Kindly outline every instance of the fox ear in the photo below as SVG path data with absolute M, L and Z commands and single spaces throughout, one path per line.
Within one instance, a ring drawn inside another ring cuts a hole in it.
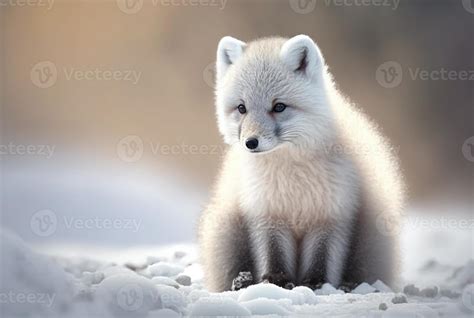
M 322 73 L 324 65 L 324 59 L 319 49 L 312 39 L 306 35 L 298 35 L 286 41 L 281 48 L 280 55 L 281 60 L 293 71 L 303 73 L 310 77 L 315 78 Z
M 239 40 L 229 36 L 224 36 L 220 41 L 218 45 L 217 53 L 216 66 L 217 80 L 223 77 L 230 65 L 234 64 L 238 60 L 242 54 L 245 48 L 246 44 Z

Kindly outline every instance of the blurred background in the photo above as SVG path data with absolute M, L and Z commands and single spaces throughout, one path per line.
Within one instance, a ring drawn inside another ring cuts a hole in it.
M 431 212 L 439 218 L 462 214 L 470 226 L 443 229 L 448 233 L 463 230 L 462 242 L 444 247 L 457 255 L 456 246 L 465 249 L 468 258 L 473 256 L 474 138 L 473 76 L 474 64 L 474 1 L 452 0 L 386 0 L 382 1 L 334 0 L 235 1 L 231 0 L 83 0 L 0 0 L 1 178 L 1 222 L 3 227 L 14 231 L 27 241 L 44 247 L 62 245 L 65 251 L 75 245 L 128 247 L 132 246 L 194 242 L 196 220 L 208 197 L 210 187 L 219 169 L 224 147 L 216 127 L 213 98 L 214 62 L 217 43 L 222 36 L 231 35 L 244 41 L 275 35 L 289 37 L 303 33 L 312 37 L 319 45 L 341 90 L 379 125 L 398 153 L 409 191 L 407 214 Z M 442 237 L 428 243 L 429 247 L 441 244 L 446 240 Z

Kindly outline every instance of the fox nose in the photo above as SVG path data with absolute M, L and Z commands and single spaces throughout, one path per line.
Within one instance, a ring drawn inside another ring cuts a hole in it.
M 252 150 L 257 148 L 258 147 L 258 143 L 259 143 L 257 138 L 252 137 L 248 139 L 247 139 L 245 144 L 248 149 Z

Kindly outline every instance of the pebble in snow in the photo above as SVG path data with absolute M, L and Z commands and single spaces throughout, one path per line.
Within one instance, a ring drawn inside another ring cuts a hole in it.
M 388 307 L 386 303 L 381 303 L 379 306 L 379 310 L 380 310 L 384 311 L 388 309 Z
M 184 257 L 185 255 L 186 257 L 186 253 L 182 251 L 176 251 L 174 254 L 174 258 L 176 259 L 180 259 Z
M 413 284 L 411 284 L 404 287 L 403 292 L 407 295 L 415 296 L 419 296 L 420 295 L 420 291 L 418 287 L 417 287 Z
M 428 287 L 421 290 L 420 293 L 421 296 L 431 298 L 435 298 L 438 294 L 439 290 L 438 287 L 434 286 L 432 287 Z
M 180 275 L 174 280 L 181 285 L 186 286 L 190 286 L 191 284 L 191 278 L 189 276 L 185 275 Z
M 394 304 L 398 304 L 407 303 L 407 300 L 405 296 L 403 295 L 398 295 L 393 298 L 392 299 L 392 303 Z

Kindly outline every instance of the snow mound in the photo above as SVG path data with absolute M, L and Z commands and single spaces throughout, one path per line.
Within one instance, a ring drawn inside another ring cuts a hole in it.
M 250 286 L 242 291 L 238 298 L 238 302 L 244 302 L 254 300 L 261 298 L 272 299 L 276 300 L 285 299 L 289 299 L 294 304 L 303 304 L 305 300 L 306 296 L 304 293 L 292 291 L 283 288 L 269 283 L 263 283 L 259 284 Z
M 28 316 L 33 312 L 39 316 L 51 316 L 55 313 L 68 308 L 73 298 L 76 293 L 76 289 L 73 283 L 74 279 L 73 275 L 65 272 L 62 268 L 51 259 L 32 251 L 20 240 L 12 234 L 3 230 L 0 227 L 0 294 L 2 297 L 1 308 L 1 312 L 5 317 L 16 316 Z
M 314 291 L 316 295 L 327 295 L 340 294 L 344 294 L 344 291 L 336 289 L 329 283 L 324 283 L 321 288 Z
M 151 310 L 159 309 L 163 308 L 158 288 L 149 280 L 136 274 L 120 274 L 105 279 L 97 288 L 95 297 L 101 300 L 114 316 L 122 316 L 127 317 L 132 313 L 138 316 L 145 315 Z
M 94 317 L 108 318 L 117 317 L 170 317 L 193 316 L 260 316 L 264 317 L 287 316 L 298 316 L 302 317 L 327 316 L 350 317 L 354 316 L 395 317 L 471 317 L 474 310 L 473 294 L 474 285 L 468 285 L 461 291 L 441 289 L 436 286 L 419 288 L 414 285 L 405 287 L 405 294 L 395 294 L 382 282 L 378 281 L 371 285 L 364 283 L 360 285 L 351 293 L 345 293 L 328 284 L 315 291 L 303 286 L 298 286 L 289 290 L 270 284 L 257 284 L 235 292 L 211 293 L 204 288 L 202 270 L 196 260 L 197 255 L 181 252 L 183 247 L 166 247 L 174 253 L 157 252 L 152 260 L 144 258 L 140 261 L 128 259 L 115 263 L 77 258 L 51 257 L 36 253 L 13 235 L 0 230 L 0 251 L 1 255 L 0 280 L 0 289 L 2 317 L 29 317 L 33 314 L 40 317 L 60 317 L 71 318 Z M 472 263 L 468 263 L 465 267 L 453 269 L 450 275 L 444 277 L 456 277 L 459 286 L 470 280 L 469 274 L 472 269 Z M 150 250 L 142 251 L 139 255 L 150 255 Z M 130 270 L 132 262 L 140 267 Z
M 154 264 L 149 267 L 148 268 L 149 273 L 153 276 L 161 276 L 172 277 L 176 276 L 184 271 L 183 267 L 178 265 L 164 262 L 160 262 L 155 264 Z
M 370 285 L 366 283 L 363 283 L 359 285 L 351 292 L 355 294 L 360 294 L 364 295 L 376 292 L 377 290 L 377 289 Z
M 242 305 L 250 311 L 252 315 L 269 315 L 288 316 L 292 313 L 284 307 L 290 307 L 288 303 L 287 306 L 282 306 L 282 301 L 280 301 L 273 299 L 260 298 L 241 303 Z
M 250 316 L 251 312 L 246 308 L 240 304 L 235 300 L 229 297 L 205 297 L 197 301 L 192 307 L 190 311 L 190 317 L 217 316 L 237 316 L 241 317 L 246 316 Z

